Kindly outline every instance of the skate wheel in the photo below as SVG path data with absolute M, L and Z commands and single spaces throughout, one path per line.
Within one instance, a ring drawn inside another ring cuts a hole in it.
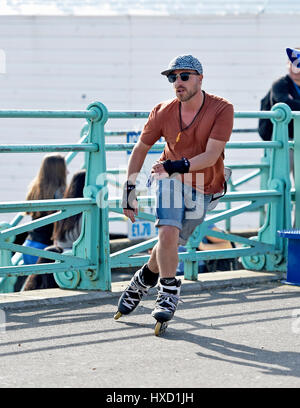
M 155 336 L 159 336 L 163 334 L 164 334 L 167 328 L 168 324 L 167 322 L 157 322 L 155 326 L 154 332 L 155 334 Z
M 114 320 L 118 320 L 122 315 L 122 313 L 118 311 L 114 316 Z

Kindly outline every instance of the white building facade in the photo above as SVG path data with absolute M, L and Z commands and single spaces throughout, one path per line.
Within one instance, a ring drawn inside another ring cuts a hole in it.
M 209 2 L 189 0 L 183 2 L 178 0 L 110 1 L 92 0 L 84 1 L 18 1 L 0 1 L 0 109 L 85 109 L 92 101 L 101 101 L 110 110 L 149 110 L 160 101 L 174 97 L 172 87 L 160 73 L 175 55 L 191 53 L 199 58 L 204 68 L 203 88 L 208 92 L 222 96 L 233 103 L 236 111 L 258 110 L 260 101 L 273 81 L 286 73 L 286 47 L 296 47 L 300 45 L 300 1 L 236 1 L 214 0 Z M 51 120 L 0 119 L 0 144 L 19 143 L 72 143 L 78 140 L 81 127 L 84 123 L 80 120 Z M 38 170 L 43 155 L 37 154 L 2 154 L 0 158 L 0 201 L 23 200 L 26 194 L 28 184 Z M 107 129 L 141 129 L 144 121 L 119 121 L 108 123 Z M 243 122 L 236 122 L 236 127 L 256 127 L 256 122 Z M 71 167 L 71 172 L 78 168 L 79 158 Z

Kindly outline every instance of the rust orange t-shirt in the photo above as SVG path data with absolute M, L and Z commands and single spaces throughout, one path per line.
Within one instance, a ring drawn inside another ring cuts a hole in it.
M 143 143 L 147 145 L 152 145 L 158 141 L 161 137 L 164 137 L 166 144 L 160 160 L 179 160 L 183 157 L 190 159 L 195 156 L 205 152 L 207 143 L 209 138 L 227 142 L 231 135 L 233 126 L 234 114 L 233 105 L 225 99 L 206 93 L 204 103 L 200 112 L 189 128 L 181 132 L 180 140 L 176 142 L 177 136 L 180 130 L 179 100 L 176 98 L 159 104 L 153 108 L 145 125 L 140 138 Z M 188 181 L 187 175 L 192 178 L 186 184 L 192 184 L 194 188 L 204 191 L 201 185 L 197 185 L 197 180 L 203 180 L 205 194 L 214 194 L 223 190 L 224 181 L 224 153 L 223 151 L 216 163 L 212 166 L 198 171 L 204 175 L 197 178 L 197 172 L 193 172 L 183 175 L 184 182 Z

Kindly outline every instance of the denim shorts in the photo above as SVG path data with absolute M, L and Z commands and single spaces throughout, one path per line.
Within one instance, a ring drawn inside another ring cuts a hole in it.
M 212 195 L 203 194 L 189 185 L 183 183 L 177 179 L 171 177 L 156 181 L 156 215 L 157 219 L 155 225 L 157 227 L 164 225 L 175 226 L 180 230 L 179 239 L 179 244 L 184 245 L 197 226 L 202 223 L 205 217 L 207 209 L 212 197 Z

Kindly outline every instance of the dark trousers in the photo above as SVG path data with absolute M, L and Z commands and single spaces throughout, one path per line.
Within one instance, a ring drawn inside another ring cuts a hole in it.
M 52 273 L 48 273 L 46 274 L 34 274 L 30 275 L 27 277 L 25 277 L 24 291 L 40 289 L 53 288 L 57 288 L 59 287 L 56 282 L 54 278 Z M 62 249 L 53 245 L 53 246 L 46 247 L 45 250 L 46 250 L 58 253 L 62 253 L 63 251 Z M 45 258 L 40 257 L 37 261 L 37 264 L 47 263 L 51 263 L 55 261 Z

